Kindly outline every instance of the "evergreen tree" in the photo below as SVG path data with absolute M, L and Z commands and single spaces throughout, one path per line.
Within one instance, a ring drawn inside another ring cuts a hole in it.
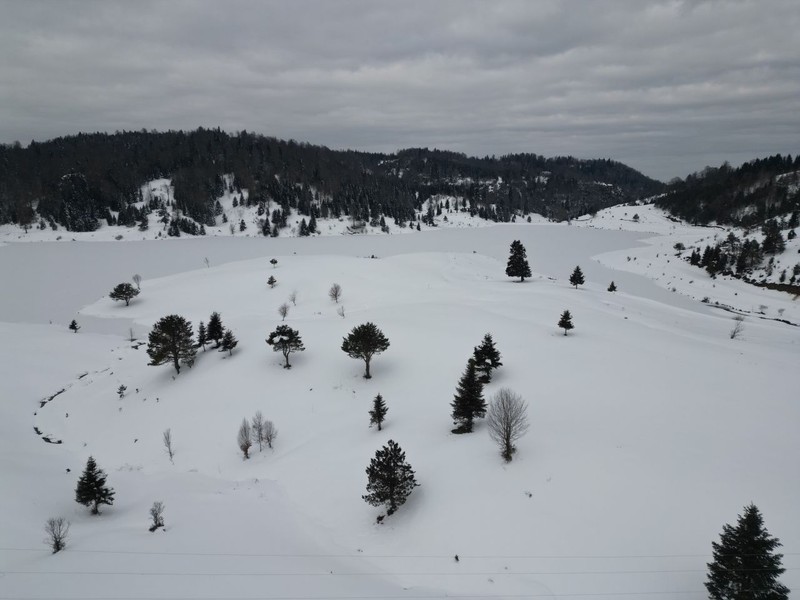
M 558 323 L 558 327 L 564 329 L 565 333 L 563 334 L 566 336 L 568 331 L 574 328 L 571 315 L 569 311 L 565 310 L 562 314 Z
M 247 228 L 246 224 L 243 218 L 242 220 L 241 218 L 239 226 L 239 231 L 242 232 L 246 230 Z
M 511 243 L 510 250 L 510 254 L 507 265 L 506 272 L 507 276 L 512 277 L 520 277 L 520 282 L 524 282 L 525 277 L 531 277 L 531 271 L 526 258 L 526 250 L 519 240 L 515 240 Z
M 390 343 L 381 330 L 376 327 L 373 323 L 368 322 L 354 328 L 347 337 L 343 338 L 343 343 L 341 347 L 342 351 L 346 352 L 351 358 L 364 360 L 366 368 L 364 378 L 371 379 L 370 368 L 371 359 L 374 355 L 383 353 L 389 347 Z
M 218 348 L 224 334 L 224 327 L 222 323 L 220 314 L 217 312 L 212 312 L 211 316 L 210 316 L 207 328 L 207 341 L 215 341 L 215 347 Z
M 285 359 L 285 363 L 284 368 L 288 369 L 292 367 L 289 362 L 289 354 L 296 352 L 300 352 L 305 350 L 303 343 L 298 331 L 293 329 L 287 325 L 279 325 L 275 331 L 271 332 L 265 341 L 269 345 L 273 347 L 273 351 L 282 352 Z
M 228 351 L 230 356 L 232 355 L 232 351 L 238 344 L 238 340 L 234 336 L 230 329 L 226 329 L 222 339 L 220 351 Z
M 299 236 L 304 237 L 309 236 L 309 231 L 308 226 L 305 220 L 305 218 L 304 217 L 301 221 L 299 228 Z
M 474 348 L 474 355 L 475 367 L 480 376 L 480 382 L 487 385 L 491 380 L 491 372 L 503 364 L 500 361 L 501 355 L 495 346 L 491 334 L 487 332 L 479 346 Z
M 267 281 L 267 282 L 271 289 L 272 288 L 277 284 L 277 281 L 275 277 L 274 276 L 270 276 Z
M 387 514 L 392 515 L 399 506 L 403 504 L 416 486 L 415 474 L 411 467 L 406 461 L 404 452 L 393 440 L 389 440 L 386 446 L 377 451 L 366 470 L 368 478 L 367 489 L 367 494 L 361 497 L 369 504 L 375 506 L 385 505 L 388 507 Z
M 154 326 L 149 335 L 147 353 L 151 360 L 149 366 L 156 366 L 172 362 L 176 372 L 180 373 L 180 363 L 182 362 L 191 366 L 195 360 L 196 350 L 194 343 L 191 323 L 179 315 L 169 315 L 159 320 Z
M 198 326 L 197 345 L 202 347 L 205 352 L 205 344 L 208 343 L 208 340 L 206 327 L 203 321 L 201 321 Z
M 309 234 L 312 234 L 317 232 L 317 223 L 315 215 L 315 211 L 312 210 L 312 212 L 308 225 L 308 230 Z
M 789 589 L 776 580 L 785 570 L 781 565 L 783 555 L 774 552 L 781 544 L 778 539 L 770 536 L 763 524 L 763 518 L 756 506 L 751 504 L 745 507 L 743 515 L 739 515 L 736 527 L 724 524 L 719 543 L 712 542 L 713 554 L 713 562 L 708 563 L 708 573 L 705 585 L 712 600 L 786 600 L 789 596 Z
M 478 378 L 474 359 L 470 358 L 464 373 L 459 381 L 454 399 L 451 404 L 453 421 L 457 426 L 452 433 L 470 433 L 473 429 L 473 422 L 476 417 L 484 417 L 486 412 L 486 403 L 483 397 L 483 386 Z
M 607 291 L 612 292 L 618 291 L 617 290 L 617 286 L 616 286 L 614 281 L 612 280 L 607 290 Z
M 113 505 L 114 495 L 114 490 L 106 485 L 106 480 L 107 476 L 104 471 L 98 468 L 94 459 L 90 456 L 87 461 L 86 466 L 78 482 L 76 489 L 76 502 L 86 506 L 92 506 L 91 514 L 95 515 L 99 513 L 99 504 Z
M 125 282 L 116 285 L 110 293 L 109 296 L 114 301 L 124 300 L 128 307 L 130 300 L 139 295 L 140 291 L 129 283 Z
M 374 399 L 372 409 L 369 413 L 370 417 L 370 426 L 376 424 L 380 432 L 382 429 L 382 424 L 388 411 L 388 407 L 386 406 L 385 402 L 379 393 Z
M 68 328 L 74 332 L 75 333 L 77 333 L 80 328 L 76 320 L 73 319 L 70 324 Z
M 576 266 L 574 270 L 569 279 L 570 284 L 571 284 L 577 289 L 578 286 L 584 284 L 584 277 L 582 272 L 579 266 Z

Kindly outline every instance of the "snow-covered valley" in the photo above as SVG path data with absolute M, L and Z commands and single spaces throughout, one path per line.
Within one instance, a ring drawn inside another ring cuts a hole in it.
M 0 249 L 2 328 L 0 448 L 0 598 L 521 598 L 574 596 L 703 598 L 706 563 L 719 532 L 752 500 L 764 512 L 767 528 L 784 542 L 785 585 L 800 586 L 800 482 L 796 475 L 800 328 L 772 319 L 800 322 L 792 296 L 710 276 L 674 256 L 673 243 L 710 235 L 663 222 L 647 207 L 636 207 L 643 217 L 632 225 L 620 208 L 603 211 L 592 222 L 461 227 L 401 235 L 8 244 Z M 484 391 L 488 401 L 500 388 L 509 387 L 526 399 L 531 427 L 506 465 L 480 419 L 473 434 L 451 435 L 450 402 L 468 357 L 486 332 L 492 332 L 504 364 Z M 192 369 L 147 366 L 146 346 L 125 339 L 131 325 L 140 343 L 161 316 L 179 313 L 196 325 L 217 310 L 240 342 L 232 354 L 201 350 Z M 405 505 L 379 525 L 375 518 L 384 512 L 363 502 L 369 458 L 390 438 L 401 444 L 420 484 Z M 118 498 L 97 517 L 74 501 L 75 483 L 90 454 L 107 473 Z M 363 364 L 341 352 L 342 337 L 367 320 L 380 326 L 392 344 L 372 365 L 373 379 L 363 379 Z M 235 441 L 239 422 L 261 410 L 280 430 L 275 446 L 243 460 Z M 281 321 L 277 308 L 289 301 L 286 323 L 301 332 L 307 351 L 293 355 L 290 371 L 263 340 Z M 521 284 L 504 275 L 509 243 L 517 238 L 525 245 L 534 275 Z M 66 550 L 53 556 L 42 542 L 44 520 L 62 515 L 72 523 Z M 106 297 L 111 287 L 141 273 L 142 293 L 127 307 Z M 390 407 L 383 430 L 370 429 L 368 411 L 378 392 Z M 155 499 L 166 503 L 166 529 L 149 533 L 147 511 Z M 715 300 L 746 314 L 742 334 L 731 340 L 732 313 L 714 307 Z M 555 324 L 565 308 L 573 314 L 575 328 L 567 337 Z M 579 263 L 588 282 L 576 290 L 566 279 Z M 174 465 L 160 441 L 167 427 L 175 439 Z M 334 281 L 343 287 L 339 305 L 326 294 Z M 76 335 L 65 328 L 73 317 L 83 326 Z M 620 291 L 605 291 L 612 279 Z

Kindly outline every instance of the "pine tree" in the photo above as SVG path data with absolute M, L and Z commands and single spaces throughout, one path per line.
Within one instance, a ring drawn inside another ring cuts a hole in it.
M 565 333 L 563 334 L 566 336 L 568 331 L 574 328 L 571 315 L 569 311 L 565 310 L 562 314 L 558 323 L 558 327 L 564 329 Z
M 106 485 L 106 481 L 107 475 L 100 469 L 98 469 L 93 457 L 89 456 L 86 466 L 78 482 L 76 489 L 76 502 L 86 506 L 92 506 L 91 514 L 95 515 L 99 513 L 99 504 L 113 505 L 114 495 L 114 490 Z
M 374 399 L 373 403 L 373 407 L 371 411 L 369 411 L 370 419 L 370 426 L 376 424 L 380 432 L 382 429 L 382 424 L 388 411 L 388 407 L 386 406 L 385 402 L 379 393 Z
M 70 324 L 68 328 L 74 332 L 75 333 L 77 333 L 80 328 L 76 320 L 73 319 Z
M 343 338 L 343 343 L 341 349 L 345 352 L 352 358 L 364 360 L 366 368 L 364 378 L 371 379 L 370 368 L 371 359 L 374 355 L 383 353 L 390 345 L 389 341 L 380 329 L 378 329 L 371 321 L 354 328 L 347 337 Z
M 267 282 L 270 287 L 270 288 L 274 288 L 277 282 L 276 278 L 274 276 L 270 276 L 267 281 Z
M 520 277 L 520 282 L 524 282 L 525 277 L 531 277 L 531 271 L 526 258 L 526 250 L 519 240 L 515 240 L 511 243 L 510 250 L 510 254 L 507 265 L 506 274 L 510 277 Z
M 140 291 L 129 283 L 125 282 L 116 285 L 110 293 L 109 296 L 114 301 L 124 300 L 128 307 L 130 300 L 139 295 Z
M 453 410 L 451 414 L 454 422 L 457 426 L 452 433 L 470 433 L 473 429 L 473 422 L 475 418 L 485 416 L 486 410 L 486 403 L 483 397 L 483 386 L 478 378 L 474 359 L 470 358 L 464 373 L 460 380 L 451 406 Z
M 151 360 L 149 366 L 156 366 L 172 362 L 176 372 L 180 373 L 180 363 L 182 362 L 191 366 L 195 360 L 196 350 L 194 343 L 191 323 L 179 315 L 169 315 L 159 320 L 154 326 L 149 335 L 147 353 Z
M 386 446 L 377 451 L 366 470 L 368 478 L 367 489 L 367 494 L 361 497 L 369 504 L 375 506 L 385 505 L 388 507 L 387 514 L 392 515 L 406 500 L 416 486 L 415 474 L 411 467 L 406 461 L 404 452 L 393 440 L 389 440 Z
M 614 281 L 612 280 L 609 286 L 607 291 L 612 292 L 618 291 L 617 290 L 617 286 L 616 286 Z
M 218 348 L 224 333 L 224 327 L 222 323 L 220 314 L 217 312 L 213 312 L 210 317 L 207 328 L 207 341 L 215 341 L 215 347 Z
M 474 357 L 476 370 L 480 375 L 480 382 L 487 385 L 491 380 L 491 371 L 503 365 L 500 361 L 501 355 L 495 346 L 491 334 L 487 332 L 479 346 L 474 348 Z
M 311 234 L 316 233 L 317 229 L 317 223 L 315 215 L 315 213 L 312 209 L 312 213 L 308 224 L 308 230 L 309 234 Z
M 296 352 L 300 352 L 305 350 L 302 340 L 298 331 L 293 329 L 287 325 L 279 325 L 275 331 L 271 332 L 265 341 L 269 345 L 273 347 L 273 351 L 278 351 L 282 352 L 285 359 L 285 363 L 284 368 L 288 369 L 292 367 L 289 362 L 289 354 Z
M 571 284 L 577 289 L 578 286 L 584 284 L 584 277 L 582 272 L 579 266 L 576 266 L 574 270 L 569 279 L 570 284 Z
M 234 336 L 231 330 L 227 329 L 224 334 L 222 339 L 220 351 L 228 351 L 230 356 L 232 355 L 232 351 L 238 344 L 238 340 Z
M 712 542 L 713 554 L 713 562 L 707 564 L 709 570 L 705 585 L 712 600 L 786 600 L 789 596 L 789 589 L 776 580 L 785 570 L 781 565 L 783 555 L 774 552 L 781 544 L 778 539 L 770 536 L 763 524 L 763 518 L 756 506 L 751 504 L 745 507 L 743 515 L 739 515 L 736 527 L 724 524 L 719 543 Z
M 202 347 L 205 352 L 205 344 L 208 343 L 208 340 L 206 327 L 203 321 L 201 321 L 198 326 L 197 345 Z

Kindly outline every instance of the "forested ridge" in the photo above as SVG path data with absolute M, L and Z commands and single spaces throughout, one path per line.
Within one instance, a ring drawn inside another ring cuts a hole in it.
M 749 227 L 759 225 L 772 218 L 796 211 L 800 206 L 800 155 L 793 160 L 790 155 L 784 156 L 778 154 L 770 157 L 749 161 L 735 169 L 726 163 L 716 169 L 710 167 L 669 184 L 667 192 L 656 200 L 655 204 L 670 211 L 674 215 L 692 223 L 705 225 L 712 222 Z
M 217 200 L 225 189 L 227 174 L 235 190 L 247 189 L 246 204 L 266 207 L 278 229 L 290 209 L 302 215 L 318 218 L 348 216 L 365 222 L 392 216 L 400 227 L 411 221 L 427 199 L 439 193 L 468 201 L 461 205 L 483 218 L 506 222 L 519 215 L 537 213 L 559 220 L 660 193 L 665 186 L 618 162 L 606 159 L 582 160 L 571 157 L 546 158 L 532 153 L 479 158 L 453 152 L 414 148 L 388 154 L 333 150 L 305 143 L 277 139 L 243 131 L 231 135 L 216 128 L 191 131 L 94 133 L 63 137 L 44 142 L 0 146 L 0 222 L 27 225 L 37 220 L 75 231 L 93 231 L 105 220 L 124 226 L 145 222 L 149 212 L 170 210 L 176 224 L 194 220 L 198 226 L 214 224 L 220 213 Z M 161 177 L 171 178 L 174 188 L 174 205 L 167 207 L 141 197 L 142 184 Z

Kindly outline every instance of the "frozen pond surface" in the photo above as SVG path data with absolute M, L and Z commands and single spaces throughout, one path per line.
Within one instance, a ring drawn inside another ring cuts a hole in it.
M 697 302 L 665 290 L 644 277 L 607 268 L 590 258 L 606 252 L 635 247 L 650 234 L 555 225 L 505 225 L 469 229 L 451 229 L 413 234 L 374 236 L 326 236 L 311 238 L 201 238 L 155 241 L 99 242 L 13 243 L 0 247 L 0 275 L 4 291 L 0 296 L 0 321 L 16 322 L 68 324 L 80 308 L 107 294 L 116 283 L 129 280 L 134 273 L 141 273 L 146 288 L 147 280 L 205 267 L 205 257 L 214 266 L 233 261 L 260 257 L 271 258 L 295 254 L 304 255 L 388 256 L 421 252 L 478 252 L 503 262 L 496 276 L 502 280 L 511 240 L 520 239 L 527 249 L 528 259 L 534 273 L 566 281 L 575 265 L 580 265 L 589 284 L 606 286 L 613 278 L 621 291 L 688 309 L 706 312 L 706 308 Z M 86 331 L 125 332 L 120 324 L 81 321 Z M 265 260 L 265 272 L 270 266 Z

